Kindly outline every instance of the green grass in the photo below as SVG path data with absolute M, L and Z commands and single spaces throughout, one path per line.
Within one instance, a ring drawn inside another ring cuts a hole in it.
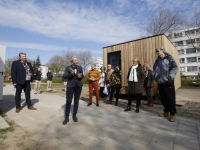
M 200 87 L 187 86 L 182 86 L 179 88 L 188 89 L 200 89 Z
M 4 88 L 6 85 L 3 85 Z
M 5 139 L 7 138 L 7 134 L 6 136 L 5 133 L 14 131 L 13 125 L 14 127 L 14 121 L 8 121 L 5 119 L 8 124 L 10 127 L 4 129 L 0 129 L 0 138 Z M 5 113 L 4 114 L 2 110 L 0 110 L 0 116 L 4 118 L 7 116 Z

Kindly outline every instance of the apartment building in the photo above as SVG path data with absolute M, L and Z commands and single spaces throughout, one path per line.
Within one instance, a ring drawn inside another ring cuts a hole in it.
M 96 69 L 100 71 L 100 68 L 103 67 L 103 58 L 99 57 L 92 57 L 93 60 L 96 65 Z M 89 69 L 90 69 L 90 68 L 89 67 Z
M 171 33 L 167 33 L 166 35 L 168 38 L 173 44 L 177 49 L 179 54 L 180 60 L 180 71 L 181 71 L 183 75 L 191 77 L 193 79 L 195 79 L 200 71 L 200 28 L 189 28 L 191 29 L 182 30 Z

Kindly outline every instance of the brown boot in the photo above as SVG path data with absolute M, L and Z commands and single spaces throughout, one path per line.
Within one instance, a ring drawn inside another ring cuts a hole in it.
M 170 119 L 168 119 L 172 122 L 175 122 L 175 115 L 170 115 Z
M 18 108 L 17 107 L 15 112 L 18 113 L 20 112 L 20 109 Z
M 161 114 L 158 115 L 161 117 L 170 117 L 170 112 L 165 112 Z
M 150 101 L 150 105 L 149 103 L 148 107 L 153 107 L 153 101 Z
M 29 106 L 31 107 L 28 107 L 28 109 L 32 110 L 36 110 L 38 109 L 33 107 L 33 106 Z

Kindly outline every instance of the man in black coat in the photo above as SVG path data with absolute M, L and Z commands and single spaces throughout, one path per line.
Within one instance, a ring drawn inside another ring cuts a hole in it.
M 42 76 L 41 69 L 42 68 L 38 68 L 38 72 L 37 70 L 34 80 L 35 78 L 35 85 L 34 90 L 34 94 L 37 94 L 37 90 L 39 95 L 40 93 L 41 79 L 41 74 Z
M 34 74 L 32 66 L 30 62 L 27 62 L 26 55 L 26 53 L 20 53 L 19 56 L 19 60 L 15 61 L 13 61 L 11 70 L 12 82 L 13 84 L 16 88 L 15 100 L 16 108 L 16 113 L 19 113 L 21 108 L 21 104 L 20 103 L 21 99 L 21 95 L 22 89 L 24 89 L 26 100 L 27 106 L 28 104 L 28 109 L 32 110 L 36 110 L 37 109 L 33 107 L 31 103 L 30 96 L 31 87 L 30 86 L 30 82 L 34 81 L 33 80 Z
M 51 72 L 51 70 L 49 70 L 47 74 L 47 92 L 50 92 L 51 90 L 52 81 L 53 75 Z
M 74 101 L 73 118 L 74 122 L 77 122 L 78 120 L 76 116 L 78 110 L 79 100 L 81 94 L 82 88 L 83 85 L 81 81 L 83 78 L 84 77 L 82 67 L 80 66 L 78 66 L 78 60 L 76 56 L 73 56 L 71 59 L 71 65 L 67 67 L 66 66 L 65 72 L 63 76 L 64 79 L 68 79 L 67 88 L 67 90 L 66 95 L 67 93 L 66 99 L 67 97 L 66 105 L 65 116 L 65 120 L 63 121 L 63 125 L 67 124 L 68 120 L 69 122 L 69 117 L 71 105 L 72 99 L 74 95 Z

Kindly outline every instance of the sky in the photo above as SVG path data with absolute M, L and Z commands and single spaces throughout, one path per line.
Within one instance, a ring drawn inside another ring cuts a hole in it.
M 18 56 L 19 52 L 24 52 L 27 54 L 27 58 L 34 60 L 39 54 L 43 66 L 48 62 L 50 58 L 56 55 L 62 55 L 64 50 L 70 49 L 77 52 L 81 50 L 91 50 L 93 57 L 102 57 L 104 47 L 132 40 L 139 39 L 143 33 L 141 26 L 141 22 L 147 21 L 151 14 L 154 14 L 161 9 L 168 9 L 172 11 L 175 11 L 180 8 L 183 10 L 185 16 L 190 17 L 193 12 L 200 9 L 200 0 L 0 0 L 0 45 L 6 46 L 6 59 Z

